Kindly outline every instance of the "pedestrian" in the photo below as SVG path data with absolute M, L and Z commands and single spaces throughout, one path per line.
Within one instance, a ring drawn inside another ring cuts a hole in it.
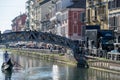
M 50 52 L 52 52 L 53 51 L 53 47 L 51 45 L 50 47 Z
M 5 51 L 5 53 L 3 55 L 4 63 L 7 63 L 9 59 L 9 55 L 7 51 Z

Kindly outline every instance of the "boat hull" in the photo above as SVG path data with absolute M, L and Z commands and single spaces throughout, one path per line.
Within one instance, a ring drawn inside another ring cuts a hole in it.
M 12 71 L 13 65 L 11 61 L 11 59 L 8 59 L 10 60 L 6 63 L 3 63 L 1 67 L 2 72 L 8 71 Z

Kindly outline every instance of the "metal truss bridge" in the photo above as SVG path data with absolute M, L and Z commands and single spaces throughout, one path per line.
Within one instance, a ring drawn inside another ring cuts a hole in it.
M 0 43 L 2 44 L 11 42 L 26 41 L 31 41 L 42 42 L 47 43 L 54 44 L 70 48 L 71 49 L 72 49 L 74 57 L 77 61 L 78 62 L 78 66 L 83 67 L 84 67 L 88 66 L 86 60 L 85 61 L 85 57 L 81 52 L 80 54 L 79 47 L 79 43 L 78 41 L 74 41 L 70 39 L 57 35 L 50 33 L 45 32 L 31 31 L 22 31 L 18 32 L 14 32 L 1 34 L 0 32 Z

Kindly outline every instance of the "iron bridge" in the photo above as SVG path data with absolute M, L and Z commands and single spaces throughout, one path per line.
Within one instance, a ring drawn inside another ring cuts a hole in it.
M 71 49 L 72 49 L 74 57 L 77 61 L 78 62 L 78 66 L 81 67 L 85 67 L 87 66 L 88 68 L 88 65 L 85 59 L 85 57 L 81 52 L 80 54 L 79 47 L 79 43 L 78 41 L 74 41 L 65 37 L 64 37 L 50 33 L 45 32 L 31 31 L 21 31 L 17 32 L 14 32 L 1 34 L 0 32 L 0 43 L 2 44 L 10 42 L 26 41 L 31 41 L 42 42 L 47 43 L 54 44 L 70 48 Z

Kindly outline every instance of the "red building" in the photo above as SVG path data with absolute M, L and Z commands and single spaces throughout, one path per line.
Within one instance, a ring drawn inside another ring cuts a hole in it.
M 84 27 L 85 23 L 84 25 L 85 10 L 84 8 L 70 8 L 66 9 L 65 11 L 63 11 L 62 15 L 63 13 L 62 21 L 62 25 L 61 32 L 62 36 L 64 36 L 73 40 L 82 40 L 83 38 L 83 31 Z
M 25 26 L 26 18 L 27 18 L 26 14 L 22 14 L 16 17 L 12 20 L 12 31 L 14 32 L 18 31 L 22 31 L 25 30 Z

